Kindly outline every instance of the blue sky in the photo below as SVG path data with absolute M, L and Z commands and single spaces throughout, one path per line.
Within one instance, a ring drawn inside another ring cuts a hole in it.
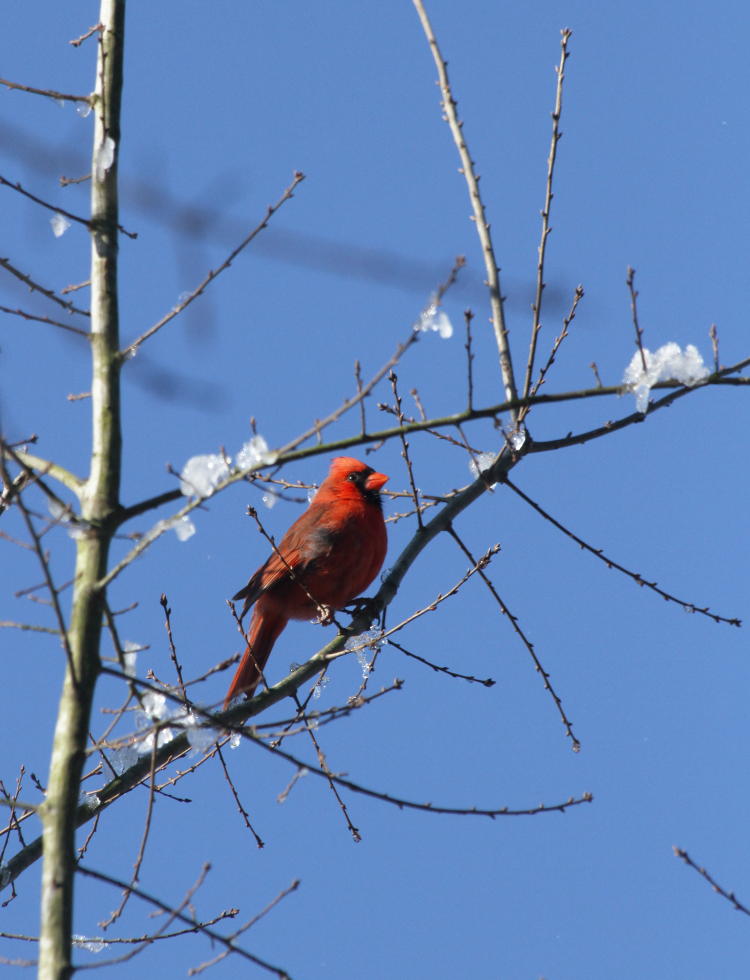
M 464 515 L 457 529 L 474 553 L 502 544 L 489 570 L 499 592 L 529 634 L 583 745 L 575 755 L 527 654 L 478 579 L 401 636 L 406 648 L 463 673 L 496 679 L 491 689 L 445 678 L 386 648 L 370 685 L 404 679 L 404 689 L 320 733 L 331 769 L 395 796 L 456 806 L 527 807 L 593 792 L 594 802 L 562 814 L 486 819 L 410 813 L 351 794 L 345 799 L 364 840 L 354 845 L 327 786 L 310 774 L 277 803 L 294 770 L 248 745 L 227 753 L 239 793 L 266 846 L 257 850 L 215 764 L 177 785 L 190 804 L 159 799 L 142 877 L 144 889 L 178 903 L 207 860 L 212 863 L 195 905 L 205 919 L 235 905 L 247 919 L 298 877 L 301 887 L 244 937 L 244 946 L 300 978 L 411 976 L 565 980 L 745 976 L 750 923 L 672 855 L 678 844 L 749 905 L 747 632 L 684 613 L 586 555 L 508 491 L 499 488 Z M 169 472 L 197 453 L 239 450 L 253 417 L 270 446 L 281 446 L 352 393 L 355 358 L 368 376 L 389 357 L 459 253 L 468 263 L 444 304 L 457 330 L 450 341 L 427 334 L 397 369 L 403 393 L 416 386 L 430 416 L 455 411 L 466 403 L 462 311 L 474 310 L 476 405 L 502 400 L 479 250 L 454 147 L 440 113 L 434 66 L 411 3 L 207 4 L 166 0 L 128 9 L 121 173 L 121 221 L 140 237 L 121 241 L 122 341 L 137 337 L 221 262 L 301 169 L 307 178 L 260 238 L 180 317 L 148 342 L 124 371 L 125 503 L 175 487 Z M 646 347 L 694 343 L 710 364 L 709 326 L 716 322 L 725 366 L 748 356 L 746 29 L 744 5 L 548 3 L 503 6 L 470 0 L 429 4 L 478 172 L 500 262 L 516 366 L 525 364 L 560 28 L 572 28 L 550 240 L 541 354 L 544 358 L 579 282 L 586 294 L 545 391 L 591 387 L 594 361 L 605 384 L 618 384 L 634 350 L 625 269 L 634 266 Z M 747 395 L 741 387 L 699 391 L 634 427 L 586 446 L 526 457 L 512 477 L 523 490 L 589 543 L 687 601 L 747 620 Z M 139 605 L 120 622 L 123 639 L 146 645 L 138 669 L 172 679 L 159 596 L 168 593 L 179 656 L 193 677 L 239 648 L 225 604 L 267 554 L 244 511 L 261 493 L 239 483 L 195 514 L 196 534 L 184 544 L 167 535 L 113 588 L 113 606 Z M 85 352 L 75 338 L 5 315 L 0 343 L 0 419 L 9 439 L 39 434 L 38 452 L 84 473 L 89 422 L 87 402 L 65 399 L 90 387 Z M 0 95 L 0 174 L 77 213 L 87 210 L 87 184 L 60 189 L 56 178 L 89 172 L 91 121 L 49 100 L 4 89 Z M 64 662 L 54 641 L 4 629 L 0 778 L 12 788 L 21 762 L 44 780 Z M 5 78 L 81 94 L 92 88 L 94 44 L 68 45 L 98 19 L 95 4 L 61 5 L 45 1 L 3 10 Z M 86 279 L 89 244 L 83 227 L 54 239 L 46 213 L 2 187 L 3 256 L 57 290 Z M 87 856 L 91 866 L 127 878 L 137 850 L 147 798 L 142 790 L 107 811 Z M 388 616 L 395 623 L 453 586 L 468 562 L 446 535 L 416 562 Z M 537 441 L 589 428 L 632 412 L 632 395 L 535 409 L 528 422 Z M 32 556 L 2 541 L 0 618 L 50 624 L 49 611 L 13 593 L 41 579 Z M 425 435 L 411 439 L 419 488 L 437 494 L 469 482 L 465 453 Z M 214 954 L 202 939 L 159 944 L 118 971 L 123 978 L 149 971 L 175 977 Z M 328 632 L 300 623 L 285 632 L 270 661 L 274 681 L 321 646 Z M 0 912 L 0 931 L 32 933 L 36 927 L 38 868 L 19 881 L 19 896 Z M 108 888 L 80 882 L 75 931 L 93 936 L 120 896 Z M 340 704 L 358 688 L 361 668 L 353 658 L 339 661 L 318 705 Z M 0 270 L 0 303 L 54 316 L 57 312 Z M 397 443 L 368 457 L 399 491 L 409 485 Z M 48 537 L 58 581 L 69 578 L 74 546 L 61 529 Z M 119 935 L 138 935 L 154 927 L 145 907 L 132 899 Z M 319 482 L 328 465 L 324 456 L 286 468 L 286 478 Z M 122 691 L 104 681 L 93 724 L 101 732 Z M 281 502 L 261 516 L 277 536 L 301 511 Z M 404 520 L 390 526 L 389 565 L 414 531 Z M 492 451 L 498 436 L 487 423 L 468 430 L 476 447 Z M 375 404 L 390 397 L 383 385 L 366 406 L 371 429 L 388 423 Z M 206 703 L 221 699 L 229 679 L 222 674 L 200 688 Z M 24 944 L 1 940 L 0 956 L 33 956 Z M 212 968 L 215 977 L 245 976 L 231 960 Z M 358 430 L 355 415 L 330 431 L 340 438 Z M 2 530 L 21 533 L 12 515 Z

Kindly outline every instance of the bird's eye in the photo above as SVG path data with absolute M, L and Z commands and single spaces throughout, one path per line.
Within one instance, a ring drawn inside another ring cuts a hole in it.
M 352 482 L 356 482 L 358 474 L 356 472 L 352 472 L 348 474 L 347 479 L 348 480 Z

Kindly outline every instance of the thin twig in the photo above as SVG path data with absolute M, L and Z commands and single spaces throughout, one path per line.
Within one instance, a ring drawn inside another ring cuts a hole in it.
M 190 705 L 187 695 L 182 673 L 182 669 L 178 659 L 174 642 L 171 626 L 171 609 L 168 604 L 168 600 L 166 594 L 162 593 L 160 599 L 160 603 L 164 611 L 165 617 L 165 627 L 167 634 L 170 651 L 170 656 L 174 665 L 178 680 L 179 687 L 184 701 L 186 705 Z
M 239 812 L 247 828 L 253 836 L 259 849 L 265 847 L 264 842 L 255 830 L 250 821 L 249 814 L 243 806 L 236 788 L 230 774 L 222 751 L 221 746 L 217 746 L 217 755 L 223 770 L 224 776 L 229 786 Z
M 420 530 L 423 525 L 419 497 L 419 492 L 416 486 L 414 479 L 412 462 L 409 453 L 409 443 L 404 433 L 402 431 L 400 438 L 402 449 L 401 455 L 405 462 L 407 469 L 412 495 L 414 501 L 418 526 Z M 390 371 L 389 377 L 392 387 L 394 398 L 396 415 L 399 421 L 399 427 L 403 426 L 404 418 L 402 410 L 401 399 L 398 391 L 397 380 L 397 376 L 394 371 Z
M 24 283 L 32 291 L 40 292 L 43 295 L 69 312 L 88 317 L 90 316 L 90 312 L 76 306 L 70 302 L 62 299 L 56 295 L 54 291 L 42 286 L 30 277 L 28 274 L 24 273 L 11 264 L 7 258 L 0 257 L 0 265 L 15 277 Z
M 554 340 L 550 354 L 546 363 L 541 370 L 537 379 L 531 390 L 531 395 L 535 396 L 538 392 L 540 388 L 545 382 L 546 376 L 554 363 L 558 351 L 562 343 L 568 337 L 568 329 L 574 318 L 579 304 L 584 295 L 583 287 L 579 284 L 576 288 L 571 306 L 563 321 L 563 328 L 561 332 Z M 529 409 L 524 407 L 521 411 L 519 419 L 524 418 Z
M 642 587 L 646 587 L 668 601 L 673 602 L 682 607 L 685 611 L 704 615 L 717 623 L 724 623 L 738 627 L 741 627 L 741 620 L 722 616 L 711 612 L 708 606 L 701 608 L 696 605 L 673 595 L 660 588 L 655 581 L 648 581 L 639 574 L 628 569 L 603 553 L 604 550 L 595 548 L 586 542 L 564 525 L 558 521 L 527 495 L 506 476 L 503 483 L 522 499 L 546 520 L 586 551 L 604 563 L 609 568 L 613 568 L 627 576 Z
M 472 343 L 471 324 L 475 314 L 468 307 L 464 312 L 464 316 L 466 328 L 466 337 L 465 348 L 467 355 L 467 411 L 473 412 L 473 365 L 474 355 L 472 352 Z
M 517 809 L 506 807 L 495 808 L 463 807 L 455 807 L 436 805 L 431 802 L 419 802 L 398 797 L 370 789 L 338 775 L 330 776 L 340 785 L 351 791 L 395 806 L 399 809 L 407 809 L 443 815 L 472 816 L 483 816 L 492 819 L 502 816 L 529 816 L 543 813 L 562 812 L 574 806 L 593 801 L 593 795 L 587 792 L 576 798 L 571 797 L 564 801 L 556 804 L 539 804 L 532 807 Z M 298 768 L 305 768 L 311 773 L 325 779 L 330 778 L 326 773 L 277 747 L 273 748 L 251 732 L 244 730 L 243 736 L 268 752 L 284 759 Z
M 227 937 L 232 944 L 238 937 L 251 928 L 277 906 L 284 899 L 299 888 L 300 882 L 297 878 L 286 888 L 281 891 L 267 906 Z M 227 945 L 223 951 L 210 960 L 188 970 L 188 976 L 195 976 L 229 956 L 233 950 L 231 945 Z
M 48 560 L 28 509 L 23 500 L 23 494 L 18 494 L 16 499 L 29 534 L 33 541 L 35 550 L 51 600 L 58 626 L 61 642 L 63 647 L 74 686 L 78 685 L 71 647 L 64 616 L 59 599 L 59 594 L 53 582 Z M 0 472 L 4 483 L 8 483 L 10 479 L 5 465 L 4 456 L 0 451 Z
M 333 774 L 328 765 L 325 755 L 312 727 L 308 725 L 306 731 L 315 749 L 320 767 L 327 776 L 329 787 L 341 811 L 349 831 L 355 843 L 361 842 L 361 835 L 359 830 L 353 823 L 349 815 L 348 809 L 337 789 Z M 295 691 L 294 700 L 300 714 L 304 711 L 303 707 Z
M 29 321 L 33 321 L 55 326 L 67 331 L 88 339 L 90 336 L 88 332 L 72 325 L 44 316 L 33 314 L 20 309 L 20 308 L 13 309 L 5 306 L 0 306 L 0 311 L 8 314 L 17 316 Z
M 643 331 L 639 324 L 637 305 L 638 291 L 634 288 L 635 271 L 632 267 L 628 267 L 626 282 L 630 296 L 631 311 L 633 324 L 635 332 L 635 342 L 640 354 L 643 371 L 645 375 L 648 370 L 645 354 L 642 342 L 642 337 Z
M 578 752 L 581 746 L 580 742 L 573 732 L 571 723 L 568 718 L 561 700 L 554 689 L 550 681 L 550 675 L 544 668 L 536 653 L 533 645 L 520 626 L 517 618 L 509 609 L 498 593 L 490 579 L 480 566 L 477 570 L 482 579 L 503 613 L 510 621 L 514 630 L 526 648 L 532 659 L 536 670 L 543 679 L 544 686 L 552 698 L 565 728 L 566 733 L 571 740 L 573 752 Z M 472 554 L 451 525 L 447 530 L 470 561 L 475 561 Z
M 60 101 L 71 101 L 91 105 L 91 96 L 86 96 L 64 93 L 49 89 L 41 89 L 13 82 L 4 78 L 0 78 L 0 83 L 9 89 L 23 91 L 31 94 L 35 94 Z
M 696 864 L 686 851 L 678 847 L 673 847 L 674 854 L 686 864 L 693 869 L 710 884 L 714 891 L 730 902 L 736 910 L 750 916 L 750 909 L 738 900 L 734 892 L 728 892 L 721 886 L 716 881 L 705 868 Z
M 140 872 L 151 827 L 155 797 L 156 751 L 158 744 L 158 735 L 152 735 L 153 741 L 151 752 L 151 766 L 147 807 L 142 835 L 130 882 L 123 890 L 121 900 L 118 906 L 107 919 L 98 923 L 100 927 L 105 930 L 120 917 L 139 879 Z
M 58 206 L 49 203 L 28 191 L 23 188 L 20 182 L 13 182 L 8 180 L 0 175 L 0 186 L 6 186 L 16 191 L 28 199 L 46 209 L 64 216 L 75 222 L 80 224 L 92 231 L 92 224 L 91 220 L 83 218 Z M 118 224 L 116 228 L 132 240 L 138 238 L 137 233 L 129 232 L 123 227 Z
M 361 365 L 359 360 L 355 360 L 354 368 L 357 391 L 357 396 L 359 400 L 361 430 L 361 434 L 365 436 L 366 430 L 366 420 L 363 391 L 361 372 Z
M 70 44 L 75 47 L 79 47 L 81 44 L 95 33 L 102 30 L 104 25 L 98 22 L 77 38 L 69 41 Z
M 709 335 L 711 340 L 712 346 L 714 365 L 714 371 L 719 372 L 719 345 L 718 332 L 716 324 L 711 324 L 709 331 Z
M 202 294 L 210 283 L 229 267 L 246 246 L 262 231 L 266 228 L 272 216 L 292 197 L 297 186 L 305 179 L 305 175 L 298 171 L 294 173 L 292 181 L 282 194 L 276 203 L 268 206 L 264 217 L 261 221 L 240 243 L 215 270 L 211 270 L 191 293 L 174 307 L 163 317 L 137 338 L 121 352 L 121 357 L 132 357 L 143 343 L 181 313 L 197 298 Z
M 159 909 L 173 918 L 185 923 L 190 927 L 190 931 L 196 931 L 227 948 L 241 957 L 270 972 L 274 973 L 282 980 L 289 980 L 289 975 L 284 969 L 274 966 L 235 944 L 232 940 L 196 921 L 179 910 L 168 905 L 158 898 L 138 888 L 133 888 L 132 891 L 137 897 Z M 80 864 L 77 870 L 83 875 L 119 888 L 128 888 L 126 882 Z M 191 889 L 181 904 L 180 909 L 186 905 L 205 877 L 211 865 L 205 865 L 198 881 Z
M 532 306 L 533 316 L 530 343 L 523 392 L 523 398 L 530 394 L 538 335 L 541 325 L 541 315 L 543 292 L 546 286 L 544 279 L 544 270 L 547 240 L 551 230 L 549 220 L 553 195 L 553 181 L 557 152 L 557 146 L 562 134 L 559 129 L 562 106 L 562 100 L 565 66 L 569 54 L 567 45 L 572 33 L 569 29 L 562 29 L 561 34 L 561 52 L 559 65 L 555 69 L 557 77 L 554 109 L 552 113 L 552 132 L 548 158 L 544 205 L 541 213 L 542 221 L 540 242 L 538 248 L 537 272 L 535 298 Z
M 447 667 L 438 665 L 408 650 L 393 639 L 388 639 L 389 645 L 395 647 L 410 659 L 413 659 L 431 668 L 433 671 L 443 673 L 455 679 L 462 679 L 469 682 L 481 684 L 486 687 L 490 687 L 495 685 L 495 680 L 491 678 L 478 678 L 471 675 L 466 675 L 453 671 Z

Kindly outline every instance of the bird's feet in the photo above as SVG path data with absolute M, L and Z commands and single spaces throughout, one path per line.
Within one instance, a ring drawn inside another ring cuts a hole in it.
M 382 612 L 382 605 L 381 601 L 373 597 L 360 597 L 347 604 L 342 610 L 353 617 L 364 616 L 369 617 L 371 621 L 377 620 L 380 616 Z

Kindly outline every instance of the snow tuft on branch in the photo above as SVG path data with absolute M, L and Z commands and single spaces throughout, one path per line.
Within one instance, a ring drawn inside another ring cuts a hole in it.
M 669 342 L 653 353 L 647 349 L 643 350 L 647 371 L 643 371 L 643 361 L 640 350 L 635 352 L 624 373 L 623 382 L 634 392 L 636 401 L 636 410 L 645 415 L 647 411 L 651 388 L 660 381 L 673 380 L 690 387 L 705 379 L 710 373 L 703 361 L 701 354 L 694 345 L 688 344 L 683 351 L 677 343 Z
M 203 498 L 211 495 L 219 484 L 225 480 L 230 474 L 229 466 L 223 456 L 216 454 L 195 455 L 187 461 L 180 475 L 181 482 L 180 489 L 183 495 Z

